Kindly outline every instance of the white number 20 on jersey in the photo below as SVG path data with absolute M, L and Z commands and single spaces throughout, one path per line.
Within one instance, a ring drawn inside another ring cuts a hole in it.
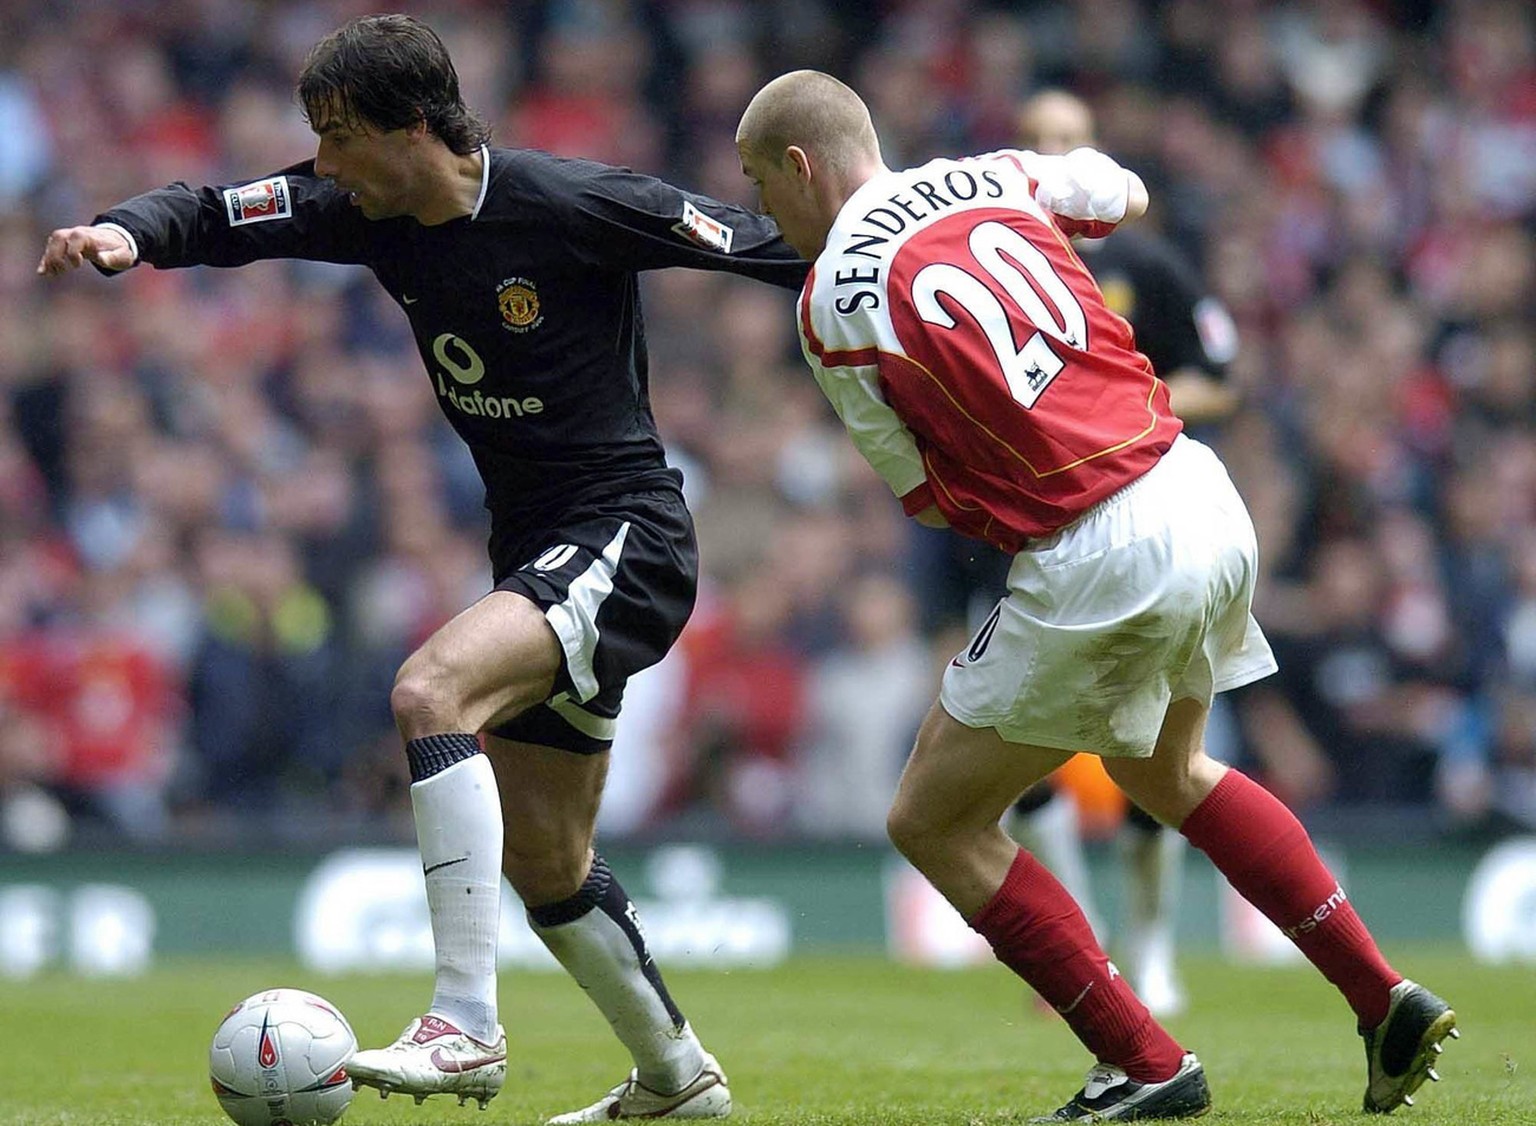
M 1037 329 L 1021 348 L 1016 349 L 1009 314 L 990 288 L 968 271 L 949 263 L 933 263 L 922 268 L 913 279 L 914 308 L 925 322 L 952 329 L 957 324 L 939 303 L 938 296 L 942 292 L 965 308 L 981 327 L 997 359 L 1012 397 L 1028 410 L 1066 364 L 1046 340 L 1047 336 L 1077 350 L 1086 346 L 1087 321 L 1080 303 L 1043 253 L 1017 232 L 999 221 L 978 223 L 969 236 L 969 248 L 977 260 Z M 1027 279 L 1014 262 L 1030 274 Z M 1051 299 L 1049 307 L 1041 294 Z

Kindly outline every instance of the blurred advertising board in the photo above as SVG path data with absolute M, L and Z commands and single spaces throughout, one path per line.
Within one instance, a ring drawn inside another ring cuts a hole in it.
M 430 970 L 432 951 L 419 859 L 409 845 L 314 852 L 68 851 L 45 855 L 0 855 L 0 977 L 22 978 L 53 969 L 88 975 L 136 974 L 161 958 L 289 955 L 319 973 Z M 990 952 L 931 888 L 887 848 L 872 844 L 605 845 L 604 854 L 634 896 L 654 954 L 663 964 L 723 967 L 772 965 L 796 953 L 869 953 L 936 967 L 986 962 Z M 1536 963 L 1536 837 L 1512 839 L 1489 848 L 1459 846 L 1406 850 L 1329 847 L 1328 854 L 1345 878 L 1349 897 L 1383 942 L 1459 943 L 1480 960 Z M 1179 939 L 1184 950 L 1220 950 L 1236 960 L 1265 961 L 1286 956 L 1265 921 L 1244 912 L 1203 857 L 1191 854 L 1185 876 Z M 519 902 L 507 889 L 502 906 L 502 964 L 531 970 L 555 965 L 526 925 Z M 1096 903 L 1113 936 L 1123 877 L 1108 844 L 1090 849 Z

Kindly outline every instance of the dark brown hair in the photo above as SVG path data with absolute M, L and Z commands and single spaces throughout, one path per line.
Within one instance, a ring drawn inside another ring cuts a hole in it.
M 407 15 L 379 15 L 357 18 L 327 36 L 311 49 L 298 82 L 297 94 L 308 120 L 323 123 L 337 118 L 385 132 L 408 127 L 420 121 L 455 153 L 469 154 L 489 139 L 489 126 L 461 101 L 457 72 L 440 37 L 430 28 Z

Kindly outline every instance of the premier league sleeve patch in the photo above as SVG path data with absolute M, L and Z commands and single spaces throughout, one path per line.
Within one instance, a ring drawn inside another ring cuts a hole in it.
M 292 202 L 286 176 L 278 176 L 237 187 L 225 189 L 223 193 L 230 227 L 265 221 L 290 218 L 292 214 Z
M 714 219 L 696 208 L 691 201 L 684 200 L 682 219 L 671 229 L 707 249 L 729 254 L 734 236 L 733 228 Z

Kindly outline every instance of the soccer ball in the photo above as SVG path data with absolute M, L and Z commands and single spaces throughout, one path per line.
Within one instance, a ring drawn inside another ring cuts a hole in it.
M 325 1126 L 340 1117 L 350 1103 L 353 1091 L 345 1066 L 357 1048 L 356 1038 L 346 1019 L 335 1006 L 315 994 L 292 988 L 277 988 L 258 993 L 240 1002 L 226 1015 L 213 1036 L 209 1054 L 210 1084 L 222 1108 L 239 1126 Z

